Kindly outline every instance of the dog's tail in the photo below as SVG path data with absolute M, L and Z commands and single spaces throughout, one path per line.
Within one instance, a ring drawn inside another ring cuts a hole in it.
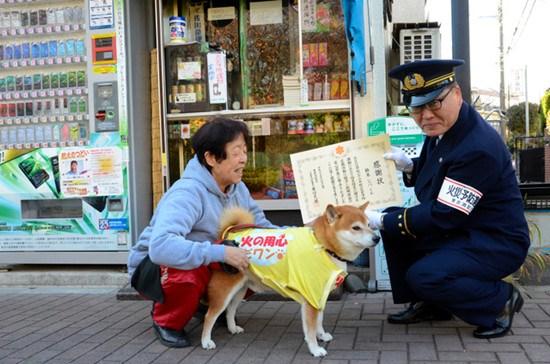
M 223 211 L 220 218 L 219 235 L 218 233 L 220 239 L 223 239 L 223 233 L 230 227 L 238 225 L 246 225 L 255 223 L 255 219 L 252 213 L 249 211 L 240 207 L 231 207 Z

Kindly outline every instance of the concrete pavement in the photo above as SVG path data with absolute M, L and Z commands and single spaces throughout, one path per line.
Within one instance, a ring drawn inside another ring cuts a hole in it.
M 118 287 L 84 288 L 59 287 L 21 288 L 0 288 L 0 363 L 243 363 L 330 363 L 334 364 L 399 363 L 550 363 L 550 286 L 531 286 L 522 288 L 526 302 L 521 313 L 516 316 L 512 334 L 500 339 L 481 340 L 471 337 L 472 327 L 458 320 L 410 325 L 390 325 L 385 320 L 386 314 L 401 309 L 401 305 L 394 305 L 388 292 L 345 295 L 342 300 L 328 302 L 325 318 L 325 328 L 334 335 L 334 340 L 327 345 L 329 354 L 323 360 L 311 357 L 304 344 L 298 305 L 293 302 L 271 301 L 250 301 L 241 305 L 236 320 L 246 331 L 242 334 L 233 336 L 220 326 L 212 333 L 218 349 L 206 351 L 199 347 L 201 325 L 194 319 L 187 327 L 195 347 L 180 349 L 168 349 L 157 342 L 152 331 L 149 314 L 151 303 L 144 301 L 120 301 L 115 298 Z

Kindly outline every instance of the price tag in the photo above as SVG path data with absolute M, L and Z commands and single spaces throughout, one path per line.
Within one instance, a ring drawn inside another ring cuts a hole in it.
M 33 66 L 37 65 L 36 64 L 36 60 L 34 59 L 33 59 L 30 61 L 30 65 Z
M 79 56 L 75 56 L 73 59 L 75 63 L 80 63 L 81 61 L 81 57 Z
M 5 99 L 7 100 L 11 100 L 11 98 L 12 98 L 10 93 L 6 93 L 5 95 Z
M 63 31 L 70 31 L 71 28 L 69 24 L 65 24 L 64 26 L 63 24 Z
M 53 65 L 55 61 L 55 59 L 53 58 L 48 58 L 47 60 L 47 64 L 49 65 Z
M 62 58 L 61 57 L 57 57 L 56 59 L 55 57 L 55 63 L 58 64 L 62 64 L 63 62 Z
M 52 33 L 52 26 L 48 25 L 45 29 L 46 33 Z
M 18 65 L 18 60 L 12 60 L 10 63 L 11 67 L 17 67 Z
M 25 149 L 30 149 L 31 148 L 31 144 L 29 143 L 25 143 L 24 145 Z
M 62 122 L 66 121 L 65 120 L 65 116 L 64 115 L 60 115 L 59 117 L 59 121 Z
M 48 96 L 52 97 L 55 96 L 55 90 L 48 90 Z
M 40 116 L 40 122 L 45 123 L 49 120 L 48 119 L 46 116 L 42 116 L 41 118 Z
M 38 123 L 39 120 L 38 117 L 32 117 L 31 120 L 32 123 Z
M 55 122 L 56 120 L 56 116 L 54 115 L 55 116 L 50 116 L 49 119 L 50 122 Z
M 16 100 L 20 98 L 20 93 L 18 92 L 14 92 L 13 94 L 13 98 L 16 99 Z
M 43 32 L 43 28 L 41 27 L 36 27 L 35 32 L 38 34 L 42 34 Z
M 37 91 L 31 91 L 30 95 L 32 98 L 36 98 L 37 96 Z
M 76 117 L 77 122 L 78 121 L 82 121 L 83 120 L 83 116 L 82 114 L 78 114 Z
M 24 117 L 22 120 L 23 124 L 28 124 L 30 123 L 30 119 L 28 117 Z
M 6 125 L 12 125 L 13 123 L 13 119 L 9 118 L 11 119 L 6 119 Z
M 79 30 L 80 27 L 79 24 L 73 24 L 72 27 L 73 30 L 75 31 Z
M 64 96 L 64 93 L 63 89 L 58 89 L 57 91 L 57 95 L 60 96 Z
M 2 29 L 0 33 L 0 35 L 4 37 L 8 35 L 8 33 L 7 29 Z
M 22 98 L 26 99 L 27 97 L 28 99 L 28 94 L 29 96 L 28 92 L 24 91 L 26 92 L 22 92 L 22 96 L 21 94 Z
M 67 121 L 71 122 L 74 121 L 74 116 L 72 115 L 67 115 Z
M 54 27 L 54 31 L 56 32 L 60 32 L 61 30 L 61 26 L 59 25 L 55 25 Z
M 16 35 L 16 30 L 15 28 L 11 28 L 9 31 L 10 35 Z
M 38 65 L 44 65 L 45 64 L 45 60 L 41 58 L 39 59 L 38 60 Z
M 44 90 L 40 90 L 39 92 L 39 96 L 41 97 L 45 97 L 46 95 L 46 91 Z
M 20 61 L 20 65 L 23 67 L 26 67 L 27 65 L 27 61 L 28 60 L 24 59 Z
M 72 63 L 72 58 L 70 57 L 65 57 L 64 61 L 66 62 L 64 63 Z
M 17 28 L 17 34 L 21 35 L 25 34 L 25 29 L 23 28 Z
M 72 96 L 73 94 L 73 90 L 71 89 L 67 89 L 66 91 L 66 95 L 68 96 Z
M 15 120 L 15 124 L 18 125 L 20 125 L 22 121 L 20 118 L 16 118 Z
M 74 90 L 75 95 L 81 95 L 82 93 L 82 89 L 78 88 Z
M 35 33 L 34 28 L 30 27 L 32 28 L 27 28 L 27 33 L 29 34 L 33 34 Z

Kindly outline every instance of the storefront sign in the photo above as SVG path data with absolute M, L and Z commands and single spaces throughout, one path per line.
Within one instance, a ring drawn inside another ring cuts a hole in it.
M 207 53 L 208 76 L 209 88 L 209 93 L 210 103 L 213 104 L 226 103 L 227 101 L 226 55 L 220 52 Z
M 282 5 L 281 0 L 276 0 L 273 1 L 250 2 L 250 25 L 282 24 Z
M 389 138 L 386 134 L 375 137 L 371 137 L 348 141 L 290 155 L 295 179 L 303 222 L 307 223 L 322 214 L 328 204 L 349 204 L 358 206 L 368 201 L 369 207 L 373 209 L 402 204 L 402 199 L 394 163 L 383 158 L 383 154 L 390 150 Z
M 235 7 L 220 7 L 216 8 L 208 8 L 208 21 L 224 20 L 228 20 L 235 19 L 236 16 Z

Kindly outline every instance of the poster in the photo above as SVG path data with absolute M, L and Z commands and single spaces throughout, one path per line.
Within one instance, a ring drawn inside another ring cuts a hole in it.
M 295 179 L 302 218 L 304 223 L 308 223 L 323 213 L 328 204 L 349 204 L 358 206 L 368 201 L 369 207 L 373 209 L 403 204 L 394 162 L 383 159 L 383 154 L 390 150 L 389 136 L 385 135 L 343 142 L 290 155 Z
M 113 0 L 90 0 L 89 3 L 90 29 L 112 28 L 114 24 L 114 13 Z
M 60 179 L 61 183 L 61 190 L 65 197 L 92 196 L 119 195 L 123 193 L 122 167 L 122 157 L 120 148 L 112 147 L 107 147 L 103 148 L 78 148 L 66 149 L 61 152 L 59 156 Z
M 217 53 L 207 53 L 208 80 L 209 84 L 209 95 L 210 103 L 212 104 L 227 103 L 227 90 L 226 67 L 226 54 L 217 52 Z

